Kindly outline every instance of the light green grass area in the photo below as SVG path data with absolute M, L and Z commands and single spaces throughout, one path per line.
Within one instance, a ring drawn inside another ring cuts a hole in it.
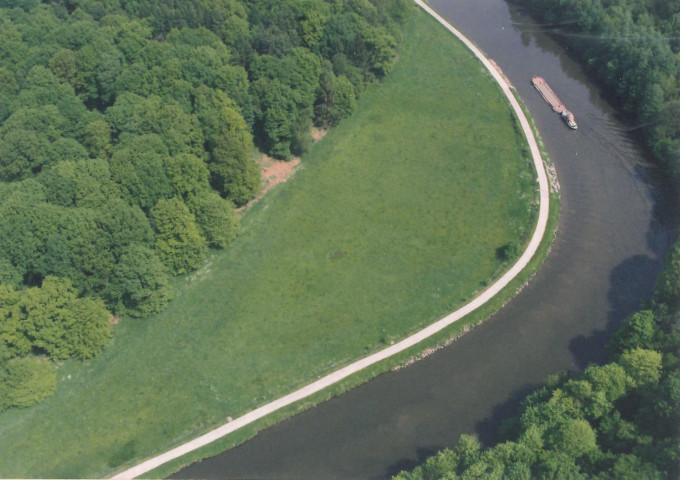
M 170 448 L 273 399 L 412 332 L 454 310 L 503 271 L 495 250 L 514 240 L 523 245 L 532 232 L 536 212 L 535 175 L 509 106 L 491 77 L 458 41 L 419 11 L 409 25 L 394 72 L 379 85 L 372 86 L 362 95 L 357 112 L 327 135 L 303 160 L 303 167 L 288 183 L 276 188 L 246 214 L 241 235 L 227 250 L 214 254 L 202 270 L 176 281 L 176 298 L 164 313 L 146 320 L 123 319 L 110 346 L 93 361 L 67 363 L 59 369 L 57 394 L 39 406 L 0 414 L 0 477 L 97 477 Z
M 363 370 L 324 390 L 292 405 L 282 409 L 199 449 L 167 463 L 145 474 L 140 478 L 165 478 L 196 461 L 219 454 L 233 447 L 241 444 L 262 430 L 344 392 L 392 369 L 402 367 L 430 353 L 451 343 L 470 329 L 490 318 L 508 301 L 523 289 L 538 270 L 549 254 L 550 249 L 557 232 L 561 205 L 559 191 L 551 187 L 549 215 L 545 233 L 537 251 L 524 270 L 519 274 L 496 296 L 460 321 L 456 322 L 437 334 L 402 352 Z M 515 93 L 515 97 L 520 104 L 530 124 L 539 146 L 546 170 L 552 170 L 553 168 L 533 120 L 521 99 Z

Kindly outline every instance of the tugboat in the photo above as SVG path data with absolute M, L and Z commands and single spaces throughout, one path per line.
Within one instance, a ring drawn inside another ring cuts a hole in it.
M 562 117 L 570 128 L 575 130 L 579 128 L 576 122 L 573 114 L 569 111 L 565 109 L 561 113 Z

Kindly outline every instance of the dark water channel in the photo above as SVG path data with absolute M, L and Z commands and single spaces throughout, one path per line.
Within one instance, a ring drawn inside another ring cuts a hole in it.
M 452 445 L 461 433 L 476 433 L 484 443 L 494 442 L 500 422 L 517 411 L 519 400 L 552 373 L 562 370 L 579 371 L 590 363 L 605 361 L 604 346 L 617 324 L 648 298 L 671 236 L 672 219 L 663 213 L 663 178 L 655 178 L 654 170 L 642 157 L 630 135 L 634 127 L 623 125 L 566 51 L 545 35 L 545 29 L 502 0 L 429 0 L 431 4 L 499 64 L 532 113 L 557 170 L 562 189 L 562 213 L 558 235 L 549 258 L 527 288 L 494 317 L 449 347 L 403 370 L 382 375 L 372 381 L 263 432 L 246 444 L 177 472 L 175 478 L 384 478 L 414 465 L 439 448 Z M 579 121 L 579 130 L 572 133 L 529 84 L 533 75 L 543 76 Z

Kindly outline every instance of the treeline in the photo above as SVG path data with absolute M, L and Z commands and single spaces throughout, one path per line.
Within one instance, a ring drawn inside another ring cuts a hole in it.
M 674 179 L 676 186 L 680 188 L 680 2 L 655 0 L 587 0 L 565 1 L 543 0 L 512 0 L 518 4 L 527 7 L 532 16 L 548 24 L 553 23 L 561 34 L 556 39 L 567 45 L 615 103 L 629 116 L 639 129 L 639 137 L 658 161 L 665 165 Z
M 239 224 L 235 208 L 248 202 L 259 189 L 260 173 L 254 158 L 254 147 L 281 159 L 303 153 L 309 146 L 311 125 L 333 126 L 353 112 L 356 100 L 367 84 L 387 74 L 394 64 L 401 30 L 413 6 L 408 0 L 269 0 L 257 1 L 227 0 L 0 0 L 0 408 L 29 405 L 50 394 L 56 383 L 52 360 L 92 357 L 106 345 L 116 316 L 146 317 L 162 311 L 172 297 L 169 277 L 190 272 L 202 266 L 209 248 L 223 248 L 237 235 Z
M 657 282 L 654 299 L 650 308 L 631 315 L 615 334 L 608 347 L 609 363 L 601 366 L 591 366 L 578 376 L 561 375 L 550 378 L 547 385 L 529 395 L 523 402 L 520 415 L 504 424 L 502 442 L 485 450 L 473 436 L 462 435 L 457 445 L 429 458 L 412 472 L 402 472 L 394 478 L 400 480 L 465 479 L 513 479 L 518 480 L 579 479 L 624 480 L 679 478 L 680 467 L 680 243 L 673 248 Z

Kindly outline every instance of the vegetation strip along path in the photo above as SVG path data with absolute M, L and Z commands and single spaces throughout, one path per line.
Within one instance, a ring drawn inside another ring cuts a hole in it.
M 407 349 L 439 332 L 478 308 L 490 300 L 506 286 L 524 269 L 536 252 L 545 232 L 549 213 L 549 184 L 538 146 L 528 121 L 518 102 L 501 76 L 480 50 L 473 45 L 466 37 L 420 0 L 415 0 L 418 5 L 456 36 L 468 47 L 483 64 L 500 86 L 516 114 L 529 145 L 533 161 L 537 172 L 539 188 L 539 212 L 536 227 L 527 248 L 519 259 L 506 273 L 487 289 L 469 303 L 440 320 L 399 342 L 378 352 L 353 363 L 330 374 L 292 393 L 267 404 L 227 423 L 195 439 L 135 466 L 116 475 L 114 479 L 134 478 L 217 440 L 278 410 L 310 396 L 372 365 Z

